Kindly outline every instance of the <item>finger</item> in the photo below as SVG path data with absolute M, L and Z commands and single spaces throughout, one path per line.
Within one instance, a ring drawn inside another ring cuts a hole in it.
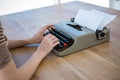
M 49 38 L 52 40 L 56 39 L 57 38 L 53 35 Z
M 44 26 L 47 28 L 49 28 L 55 26 L 52 24 L 49 25 Z
M 60 41 L 56 38 L 55 37 L 52 41 L 53 44 L 57 42 L 58 42 Z
M 54 46 L 58 45 L 60 42 L 56 42 L 52 45 Z
M 51 25 L 46 28 L 49 30 L 53 29 L 51 28 L 55 29 L 54 25 Z
M 51 27 L 51 29 L 53 25 L 47 25 L 42 27 L 41 27 L 39 31 L 37 32 L 41 32 L 41 30 L 44 32 L 49 28 Z
M 57 37 L 50 33 L 46 36 L 49 38 L 54 39 L 52 38 L 57 38 Z
M 42 31 L 43 34 L 48 28 L 54 28 L 54 26 L 52 25 L 47 25 L 45 26 L 40 28 L 38 32 L 38 33 Z
M 48 38 L 52 38 L 54 36 L 50 33 L 45 36 Z

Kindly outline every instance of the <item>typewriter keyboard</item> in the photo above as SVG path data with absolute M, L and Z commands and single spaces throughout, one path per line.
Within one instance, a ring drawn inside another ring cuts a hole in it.
M 60 43 L 56 46 L 55 46 L 54 50 L 55 49 L 60 52 L 61 51 L 62 51 L 66 49 L 71 46 L 74 42 L 74 39 L 73 41 L 72 37 L 61 31 L 60 30 L 52 29 L 53 30 L 49 30 L 49 33 L 53 34 L 55 36 L 59 39 Z M 47 32 L 47 34 L 48 34 L 48 33 Z

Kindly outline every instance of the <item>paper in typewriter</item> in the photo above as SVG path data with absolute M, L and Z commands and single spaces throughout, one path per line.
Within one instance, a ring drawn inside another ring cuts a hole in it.
M 115 18 L 115 15 L 112 15 L 105 13 L 95 10 L 88 11 L 86 10 L 80 9 L 75 18 L 75 23 L 76 23 L 84 27 L 88 27 L 87 28 L 92 30 L 95 31 L 98 29 L 100 30 L 103 29 L 104 26 L 110 22 Z
M 116 15 L 113 15 L 106 13 L 95 10 L 93 10 L 90 12 L 104 16 L 104 18 L 98 27 L 98 30 L 102 30 L 104 26 L 105 26 L 109 23 L 114 19 L 115 19 Z

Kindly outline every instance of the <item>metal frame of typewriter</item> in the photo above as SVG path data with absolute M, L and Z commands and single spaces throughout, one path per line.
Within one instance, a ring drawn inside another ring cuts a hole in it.
M 96 45 L 100 43 L 102 43 L 108 41 L 109 41 L 110 37 L 108 36 L 110 35 L 109 32 L 110 34 L 109 28 L 108 30 L 105 26 L 103 29 L 104 30 L 98 30 L 95 32 L 85 27 L 81 27 L 82 30 L 81 31 L 74 28 L 66 24 L 70 24 L 77 25 L 73 22 L 69 21 L 65 21 L 54 25 L 56 29 L 61 31 L 66 34 L 72 37 L 74 41 L 74 43 L 70 46 L 64 50 L 62 51 L 58 51 L 57 49 L 53 49 L 54 53 L 59 56 L 64 56 L 70 54 L 74 52 L 76 52 L 89 47 Z

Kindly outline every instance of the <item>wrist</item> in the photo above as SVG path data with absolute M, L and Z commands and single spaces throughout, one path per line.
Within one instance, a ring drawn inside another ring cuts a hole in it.
M 46 55 L 46 53 L 41 51 L 36 51 L 35 54 L 36 55 L 40 57 L 42 60 Z
M 26 42 L 29 44 L 33 44 L 35 42 L 30 38 L 25 40 L 27 41 Z

